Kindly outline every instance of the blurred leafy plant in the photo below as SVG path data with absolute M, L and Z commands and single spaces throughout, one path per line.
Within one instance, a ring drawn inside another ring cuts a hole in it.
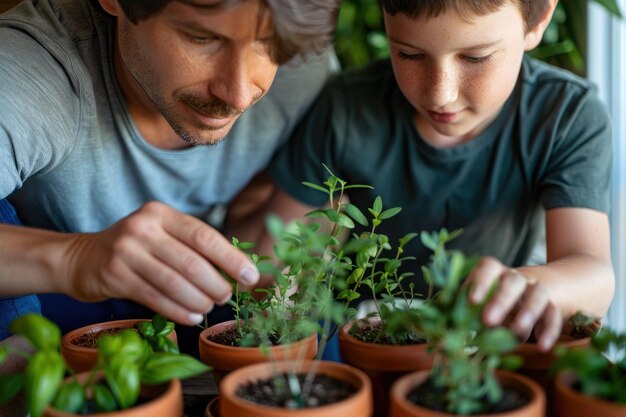
M 557 348 L 558 359 L 553 366 L 552 371 L 559 371 L 568 370 L 574 373 L 578 382 L 577 387 L 581 393 L 607 401 L 620 404 L 626 404 L 626 333 L 618 333 L 608 328 L 604 328 L 592 337 L 590 345 L 585 347 L 568 349 L 564 346 Z M 615 359 L 609 359 L 611 353 Z
M 0 348 L 0 364 L 11 354 L 21 355 L 29 362 L 23 371 L 0 376 L 0 404 L 7 402 L 21 391 L 25 394 L 26 408 L 32 417 L 40 417 L 47 406 L 70 413 L 88 413 L 91 406 L 97 411 L 106 412 L 133 407 L 138 402 L 141 384 L 161 384 L 176 378 L 186 378 L 208 371 L 208 367 L 191 356 L 179 354 L 166 337 L 174 329 L 174 324 L 157 315 L 152 322 L 141 326 L 140 331 L 127 330 L 117 335 L 103 335 L 98 340 L 99 359 L 95 367 L 91 369 L 86 379 L 79 380 L 68 366 L 60 352 L 61 333 L 57 325 L 39 314 L 29 314 L 18 318 L 9 326 L 12 333 L 26 338 L 36 350 L 32 355 L 5 347 Z M 92 394 L 89 402 L 88 393 Z M 68 371 L 70 376 L 65 378 Z
M 570 70 L 581 75 L 585 75 L 586 37 L 587 30 L 586 17 L 587 5 L 591 2 L 598 3 L 613 15 L 621 18 L 622 14 L 616 0 L 561 0 L 558 4 L 552 20 L 545 33 L 541 43 L 530 55 L 553 64 Z M 336 52 L 344 69 L 360 67 L 377 59 L 387 57 L 389 53 L 379 6 L 377 0 L 344 0 L 340 11 L 335 46 Z

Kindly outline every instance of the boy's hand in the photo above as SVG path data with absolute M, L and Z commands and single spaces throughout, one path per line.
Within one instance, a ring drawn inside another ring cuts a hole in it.
M 526 340 L 534 329 L 539 349 L 543 351 L 549 350 L 557 340 L 561 332 L 562 322 L 561 311 L 549 300 L 547 291 L 541 283 L 526 277 L 516 270 L 505 266 L 495 258 L 485 257 L 480 260 L 469 276 L 467 282 L 471 287 L 469 296 L 472 303 L 477 304 L 483 302 L 494 284 L 496 288 L 492 298 L 483 309 L 483 321 L 490 326 L 504 325 L 514 331 L 522 340 Z
M 178 323 L 190 325 L 199 323 L 205 313 L 211 310 L 215 304 L 225 304 L 231 295 L 231 285 L 221 276 L 216 267 L 223 269 L 228 275 L 246 285 L 252 285 L 259 280 L 259 272 L 249 259 L 217 231 L 198 219 L 179 212 L 161 203 L 151 202 L 110 228 L 98 233 L 73 235 L 60 271 L 65 281 L 64 293 L 85 301 L 96 301 L 108 298 L 126 298 L 140 303 Z

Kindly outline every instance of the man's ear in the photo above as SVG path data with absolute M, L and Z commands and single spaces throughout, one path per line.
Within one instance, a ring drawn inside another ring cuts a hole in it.
M 122 10 L 117 0 L 98 0 L 102 8 L 108 13 L 113 16 L 118 17 L 122 12 Z
M 524 47 L 526 51 L 531 50 L 538 46 L 542 39 L 544 33 L 546 29 L 550 22 L 557 4 L 559 0 L 547 0 L 549 4 L 548 5 L 544 13 L 534 26 L 526 33 L 525 38 L 525 43 Z M 539 0 L 532 0 L 537 1 Z

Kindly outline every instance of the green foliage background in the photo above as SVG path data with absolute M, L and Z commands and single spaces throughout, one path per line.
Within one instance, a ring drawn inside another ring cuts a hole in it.
M 558 4 L 553 18 L 545 33 L 541 45 L 533 51 L 531 55 L 584 76 L 586 70 L 585 65 L 586 47 L 586 12 L 588 3 L 593 1 L 601 5 L 614 15 L 622 17 L 616 0 L 561 0 Z M 335 46 L 340 62 L 344 68 L 360 67 L 372 61 L 389 55 L 388 48 L 381 16 L 377 0 L 344 0 L 340 13 Z

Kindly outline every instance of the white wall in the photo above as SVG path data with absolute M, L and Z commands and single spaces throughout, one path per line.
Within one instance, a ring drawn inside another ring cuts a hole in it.
M 614 151 L 615 155 L 614 166 L 611 223 L 613 262 L 616 278 L 616 288 L 615 297 L 610 310 L 607 324 L 615 329 L 626 330 L 626 79 L 626 21 L 614 18 L 594 2 L 589 8 L 588 53 L 587 62 L 590 79 L 599 85 L 601 97 L 608 106 L 612 116 L 614 132 Z M 626 0 L 618 0 L 622 12 L 626 12 Z

